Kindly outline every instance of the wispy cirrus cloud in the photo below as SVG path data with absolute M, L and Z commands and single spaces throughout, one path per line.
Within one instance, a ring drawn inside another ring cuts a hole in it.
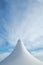
M 6 0 L 7 1 L 3 0 L 0 0 L 0 4 L 1 2 L 0 7 L 0 37 L 2 41 L 2 38 L 6 40 L 10 43 L 14 45 L 15 45 L 18 38 L 21 38 L 23 40 L 24 44 L 27 44 L 25 45 L 29 47 L 29 48 L 33 47 L 34 48 L 35 47 L 36 49 L 39 45 L 39 48 L 41 44 L 41 47 L 43 43 L 38 43 L 36 39 L 37 39 L 41 36 L 43 36 L 43 5 L 43 1 L 41 0 L 42 2 L 39 2 L 39 0 L 21 0 L 23 1 L 19 0 L 8 0 L 10 1 Z M 26 41 L 27 43 L 24 42 Z

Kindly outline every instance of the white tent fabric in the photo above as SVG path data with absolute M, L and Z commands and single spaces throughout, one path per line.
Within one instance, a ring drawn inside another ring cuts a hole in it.
M 1 62 L 0 61 L 0 65 L 43 65 L 43 62 L 40 61 L 32 56 L 26 49 L 23 44 L 23 42 L 22 44 L 20 40 L 18 40 L 17 44 L 14 50 L 11 55 L 6 58 L 6 59 Z

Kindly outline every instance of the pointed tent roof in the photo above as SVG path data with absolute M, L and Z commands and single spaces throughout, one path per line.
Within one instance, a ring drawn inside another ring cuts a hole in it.
M 9 56 L 4 60 L 0 63 L 0 65 L 43 65 L 43 63 L 38 60 L 31 55 L 26 49 L 22 42 L 20 41 L 22 40 L 18 40 L 17 44 L 14 50 L 11 54 L 10 56 Z

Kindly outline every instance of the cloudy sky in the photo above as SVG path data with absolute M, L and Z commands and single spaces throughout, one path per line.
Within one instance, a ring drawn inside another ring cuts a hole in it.
M 6 48 L 9 49 L 10 48 L 11 49 L 12 48 L 11 45 L 13 45 L 15 46 L 17 42 L 18 39 L 21 39 L 26 47 L 26 48 L 32 52 L 32 51 L 37 55 L 35 51 L 40 51 L 41 52 L 42 50 L 41 56 L 43 57 L 42 55 L 43 51 L 43 0 L 0 0 L 0 46 L 1 46 L 0 51 L 0 53 L 2 48 L 3 48 L 2 44 L 3 46 L 4 44 L 4 50 L 6 47 L 5 46 L 7 46 L 9 47 Z M 9 46 L 8 45 L 9 42 L 10 45 L 10 46 Z

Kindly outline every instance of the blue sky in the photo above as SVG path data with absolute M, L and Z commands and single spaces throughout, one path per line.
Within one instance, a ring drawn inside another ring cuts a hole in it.
M 37 49 L 37 52 L 39 48 L 39 50 L 43 50 L 43 0 L 0 0 L 0 45 L 3 44 L 4 41 L 8 42 L 10 44 L 15 46 L 18 39 L 20 38 L 24 43 L 24 44 L 28 50 L 29 48 L 30 52 L 32 50 L 36 51 Z

